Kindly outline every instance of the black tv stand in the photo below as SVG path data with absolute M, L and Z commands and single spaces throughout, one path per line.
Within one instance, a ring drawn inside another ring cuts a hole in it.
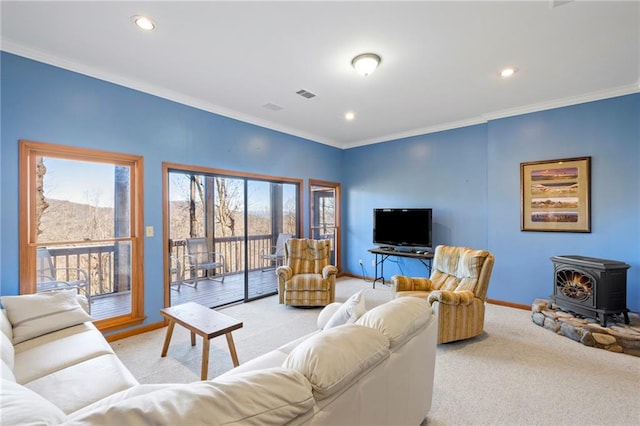
M 373 283 L 373 287 L 375 290 L 375 285 L 377 281 L 381 281 L 385 285 L 383 268 L 384 262 L 390 256 L 411 258 L 419 260 L 428 270 L 428 275 L 430 275 L 431 269 L 431 263 L 434 256 L 432 252 L 425 252 L 417 253 L 416 251 L 398 250 L 391 247 L 378 247 L 367 250 L 371 253 L 375 255 L 375 270 Z M 378 266 L 380 266 L 380 275 L 378 275 Z

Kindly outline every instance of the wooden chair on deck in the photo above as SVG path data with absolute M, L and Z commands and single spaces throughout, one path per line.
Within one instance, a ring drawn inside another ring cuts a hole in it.
M 262 270 L 264 272 L 265 270 L 274 269 L 283 264 L 285 253 L 285 245 L 286 241 L 293 237 L 293 234 L 285 233 L 279 233 L 276 241 L 276 245 L 271 247 L 270 251 L 262 253 L 260 256 L 260 260 L 268 260 L 272 268 L 266 268 Z
M 40 247 L 36 249 L 37 251 L 37 281 L 36 288 L 38 293 L 43 292 L 70 289 L 76 289 L 78 293 L 85 296 L 87 300 L 88 311 L 90 314 L 91 308 L 91 291 L 89 277 L 87 271 L 81 268 L 67 267 L 55 267 L 54 263 L 49 251 L 46 247 Z

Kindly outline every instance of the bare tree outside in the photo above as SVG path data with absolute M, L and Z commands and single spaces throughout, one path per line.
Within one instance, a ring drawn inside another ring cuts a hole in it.
M 182 258 L 183 242 L 186 238 L 202 237 L 206 236 L 212 239 L 213 244 L 212 249 L 221 252 L 229 262 L 228 271 L 235 271 L 243 268 L 246 261 L 253 265 L 257 260 L 244 259 L 244 236 L 248 236 L 249 256 L 254 259 L 259 259 L 260 254 L 269 250 L 274 243 L 276 232 L 284 232 L 296 235 L 298 230 L 297 215 L 297 195 L 298 187 L 294 184 L 288 184 L 221 176 L 212 176 L 191 172 L 171 171 L 169 175 L 170 189 L 170 237 L 173 242 L 172 254 L 178 258 Z M 282 206 L 272 206 L 272 191 L 282 190 Z M 281 214 L 282 228 L 272 229 L 273 223 L 278 221 L 272 214 Z M 245 184 L 248 195 L 245 208 Z M 245 213 L 248 228 L 245 230 Z M 207 225 L 207 218 L 213 222 Z
M 240 203 L 243 199 L 239 194 L 242 182 L 236 179 L 229 180 L 222 177 L 215 177 L 215 188 L 216 194 L 214 211 L 216 223 L 216 231 L 220 232 L 220 236 L 236 236 L 236 217 L 240 210 Z
M 36 163 L 36 189 L 37 193 L 36 202 L 37 231 L 38 236 L 42 233 L 42 216 L 44 212 L 49 206 L 44 193 L 44 177 L 46 173 L 47 169 L 44 163 L 44 158 L 38 155 Z

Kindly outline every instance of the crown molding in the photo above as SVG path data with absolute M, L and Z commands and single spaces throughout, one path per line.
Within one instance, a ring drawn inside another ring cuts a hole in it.
M 489 113 L 483 115 L 487 121 L 514 116 L 537 112 L 575 105 L 616 97 L 632 94 L 640 92 L 640 85 L 634 84 L 584 94 L 580 95 L 552 100 L 547 102 L 543 102 Z
M 341 145 L 344 149 L 397 140 L 421 135 L 486 123 L 493 120 L 521 115 L 575 105 L 611 98 L 637 93 L 640 93 L 640 79 L 638 82 L 630 85 L 590 93 L 577 96 L 558 99 L 546 102 L 539 103 L 482 114 L 481 116 L 474 118 L 432 126 L 380 137 L 352 142 Z
M 0 39 L 0 50 L 50 65 L 125 87 L 134 90 L 222 116 L 286 134 L 296 136 L 311 142 L 320 143 L 342 149 L 341 143 L 310 133 L 303 132 L 297 129 L 281 125 L 214 104 L 161 87 L 149 84 L 143 81 L 108 72 L 62 57 L 54 55 L 19 44 L 6 39 Z
M 311 142 L 319 143 L 341 149 L 347 149 L 402 139 L 485 123 L 493 120 L 596 101 L 640 92 L 640 79 L 634 84 L 605 90 L 518 107 L 483 114 L 477 117 L 425 127 L 378 137 L 348 142 L 340 142 L 285 126 L 213 104 L 138 80 L 100 70 L 65 58 L 27 47 L 9 40 L 0 38 L 0 50 L 105 81 L 222 116 L 275 131 L 302 138 Z

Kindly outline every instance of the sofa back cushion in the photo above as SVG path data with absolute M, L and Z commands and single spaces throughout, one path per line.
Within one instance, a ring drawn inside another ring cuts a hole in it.
M 3 296 L 1 300 L 13 329 L 13 343 L 16 344 L 55 331 L 92 320 L 77 300 L 77 290 L 64 290 L 17 296 Z
M 428 302 L 423 298 L 411 297 L 401 297 L 378 306 L 365 313 L 355 323 L 376 330 L 383 334 L 390 342 L 390 349 L 394 350 L 404 344 L 420 330 L 426 326 L 433 318 L 432 309 Z
M 339 326 L 325 330 L 310 337 L 294 348 L 285 360 L 282 366 L 296 370 L 303 374 L 312 385 L 315 398 L 319 400 L 326 398 L 347 387 L 364 372 L 373 367 L 389 356 L 389 341 L 384 335 L 374 329 L 355 324 Z
M 432 284 L 432 289 L 438 290 L 455 291 L 467 290 L 473 292 L 478 296 L 478 284 L 485 261 L 490 254 L 484 250 L 475 250 L 465 247 L 456 247 L 439 245 L 436 248 L 433 261 L 431 278 Z
M 287 264 L 292 270 L 293 274 L 308 274 L 310 273 L 321 274 L 324 267 L 329 265 L 330 255 L 330 240 L 296 239 L 291 238 L 285 244 L 285 256 Z
M 314 401 L 309 382 L 299 372 L 280 368 L 271 368 L 228 376 L 210 381 L 204 381 L 187 384 L 167 384 L 165 388 L 119 400 L 109 397 L 109 403 L 104 404 L 96 403 L 69 416 L 66 425 L 123 425 L 127 424 L 144 425 L 204 425 L 208 424 L 229 425 L 276 425 L 285 424 L 313 409 Z

